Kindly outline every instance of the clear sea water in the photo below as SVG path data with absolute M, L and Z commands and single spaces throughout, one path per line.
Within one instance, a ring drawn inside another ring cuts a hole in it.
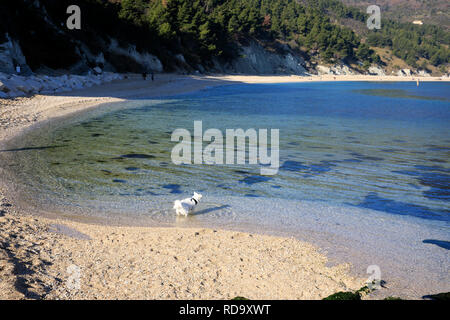
M 446 83 L 396 83 L 342 82 L 250 85 L 238 84 L 211 88 L 194 93 L 111 105 L 34 130 L 2 152 L 10 157 L 9 166 L 19 178 L 17 187 L 35 207 L 86 215 L 142 217 L 159 225 L 226 227 L 247 230 L 257 229 L 296 236 L 326 234 L 320 243 L 325 247 L 333 248 L 332 239 L 345 238 L 348 246 L 365 250 L 374 241 L 407 242 L 423 249 L 422 260 L 438 260 L 446 269 L 430 266 L 436 273 L 448 274 L 448 263 L 450 207 L 450 85 Z M 259 175 L 260 167 L 247 165 L 173 165 L 170 156 L 175 143 L 171 141 L 171 133 L 179 127 L 192 131 L 195 120 L 203 120 L 203 129 L 263 128 L 280 130 L 280 169 L 277 175 L 270 177 Z M 194 191 L 202 193 L 204 198 L 195 215 L 184 220 L 175 217 L 172 207 L 173 200 L 191 196 Z M 400 246 L 387 250 L 384 244 L 382 252 L 374 250 L 372 256 L 411 254 L 406 247 L 400 253 Z
M 247 201 L 257 197 L 280 199 L 318 201 L 362 207 L 400 215 L 409 215 L 427 219 L 450 221 L 450 166 L 448 162 L 450 153 L 450 86 L 445 83 L 422 83 L 418 89 L 415 83 L 330 83 L 322 84 L 241 85 L 223 86 L 164 100 L 134 102 L 134 108 L 115 111 L 74 122 L 50 132 L 36 136 L 29 142 L 33 149 L 21 151 L 20 155 L 34 160 L 20 162 L 28 164 L 20 170 L 27 176 L 39 176 L 39 181 L 29 181 L 32 186 L 58 203 L 83 205 L 86 200 L 107 200 L 120 208 L 120 203 L 126 204 L 127 208 L 121 208 L 131 214 L 137 210 L 130 202 L 150 201 L 154 196 L 190 196 L 193 191 L 204 193 L 206 202 L 212 196 L 235 196 Z M 171 133 L 177 128 L 185 128 L 193 132 L 194 120 L 203 120 L 203 129 L 218 128 L 224 132 L 228 128 L 280 128 L 280 173 L 274 177 L 260 176 L 260 166 L 194 165 L 177 166 L 171 163 L 170 153 L 176 143 L 171 142 Z

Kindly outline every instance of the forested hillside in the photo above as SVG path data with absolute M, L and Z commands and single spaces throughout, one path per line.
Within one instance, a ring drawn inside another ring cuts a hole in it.
M 385 18 L 403 22 L 411 22 L 415 20 L 421 20 L 426 24 L 431 24 L 443 26 L 447 31 L 450 27 L 450 2 L 447 0 L 341 0 L 344 4 L 364 9 L 373 4 L 379 5 Z
M 140 60 L 146 52 L 160 59 L 165 70 L 196 70 L 200 64 L 204 70 L 214 70 L 214 66 L 227 63 L 240 57 L 242 47 L 255 42 L 268 51 L 283 54 L 286 50 L 305 59 L 310 68 L 318 64 L 344 63 L 358 68 L 362 72 L 372 65 L 382 65 L 387 62 L 376 53 L 381 46 L 413 68 L 426 68 L 433 66 L 447 73 L 450 56 L 449 45 L 450 37 L 448 32 L 436 26 L 420 26 L 383 19 L 382 30 L 370 31 L 365 26 L 367 13 L 359 9 L 345 6 L 339 0 L 109 0 L 8 0 L 0 2 L 0 43 L 7 40 L 6 35 L 18 41 L 28 64 L 34 70 L 43 66 L 55 69 L 72 67 L 78 63 L 91 67 L 97 63 L 100 54 L 105 64 L 117 71 L 136 71 L 142 68 Z M 73 4 L 79 5 L 82 12 L 82 30 L 69 30 L 65 28 L 66 8 Z M 135 49 L 139 59 L 131 57 L 125 53 L 131 45 Z M 112 41 L 120 48 L 112 50 Z
M 398 1 L 377 1 L 371 2 L 355 0 L 341 0 L 344 2 L 352 3 L 357 3 L 361 9 L 366 9 L 368 5 L 376 3 L 381 4 L 382 28 L 379 30 L 368 30 L 365 26 L 365 18 L 360 9 L 346 6 L 339 1 L 335 0 L 319 0 L 313 1 L 319 9 L 333 17 L 344 25 L 346 20 L 353 20 L 352 27 L 364 40 L 370 47 L 381 47 L 390 49 L 393 55 L 403 60 L 410 66 L 414 68 L 421 67 L 425 69 L 430 65 L 441 68 L 444 72 L 445 65 L 449 63 L 449 57 L 450 32 L 445 28 L 432 24 L 416 25 L 412 24 L 412 16 L 403 21 L 388 19 L 390 15 L 386 14 L 392 6 L 399 9 L 407 6 L 406 1 L 402 0 Z M 422 1 L 419 8 L 426 8 L 429 2 L 431 7 L 431 1 Z M 433 3 L 436 9 L 444 6 L 441 0 Z M 302 0 L 304 4 L 310 2 L 309 0 Z M 416 3 L 418 2 L 413 0 L 410 4 L 414 7 L 412 2 Z M 358 24 L 354 22 L 358 20 L 362 23 Z

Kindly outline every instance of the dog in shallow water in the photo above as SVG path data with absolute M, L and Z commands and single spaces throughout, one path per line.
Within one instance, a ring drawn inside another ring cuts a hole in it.
M 190 212 L 192 212 L 195 207 L 196 206 L 197 206 L 200 201 L 202 197 L 202 195 L 195 192 L 194 193 L 193 197 L 184 199 L 185 200 L 176 200 L 174 203 L 174 207 L 172 207 L 176 210 L 176 214 L 179 215 L 187 216 Z

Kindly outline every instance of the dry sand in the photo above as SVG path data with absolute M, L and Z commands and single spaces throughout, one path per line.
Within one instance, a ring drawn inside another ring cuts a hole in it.
M 33 216 L 33 212 L 21 212 L 7 200 L 5 182 L 0 171 L 0 299 L 229 299 L 239 295 L 254 299 L 319 299 L 338 291 L 359 289 L 364 283 L 364 279 L 358 279 L 349 274 L 349 265 L 327 266 L 327 259 L 313 245 L 295 240 L 221 230 L 195 229 L 121 227 L 78 223 L 70 220 L 52 220 L 39 216 Z M 141 97 L 154 97 L 189 92 L 212 86 L 236 83 L 263 83 L 313 81 L 416 81 L 414 77 L 324 76 L 310 77 L 285 76 L 187 76 L 158 74 L 155 82 L 141 80 L 135 75 L 128 79 L 87 89 L 50 96 L 39 95 L 11 100 L 0 99 L 0 144 L 38 122 L 59 117 L 106 103 Z M 439 78 L 424 78 L 420 81 L 449 81 Z
M 0 267 L 2 278 L 0 285 L 0 299 L 32 298 L 59 299 L 230 299 L 237 296 L 244 296 L 251 299 L 318 299 L 342 290 L 354 290 L 360 288 L 363 282 L 348 275 L 348 265 L 326 267 L 327 258 L 319 253 L 312 245 L 295 240 L 220 230 L 196 229 L 117 227 L 82 224 L 69 221 L 48 220 L 40 217 L 16 216 L 7 214 L 0 219 Z

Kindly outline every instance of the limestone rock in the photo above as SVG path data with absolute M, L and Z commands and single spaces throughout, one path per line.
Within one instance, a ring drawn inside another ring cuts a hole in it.
M 400 76 L 411 76 L 412 74 L 411 70 L 409 69 L 402 69 L 398 71 L 397 75 Z
M 0 92 L 2 92 L 6 93 L 10 91 L 10 90 L 5 84 L 3 81 L 0 81 Z
M 368 70 L 368 71 L 370 75 L 385 76 L 386 75 L 384 71 L 381 67 L 377 66 L 371 66 Z
M 318 65 L 316 68 L 316 69 L 320 76 L 321 75 L 327 75 L 332 74 L 330 68 L 322 65 Z
M 418 75 L 424 77 L 429 77 L 431 76 L 429 72 L 428 74 L 428 72 L 424 70 L 421 70 L 417 72 Z
M 0 71 L 8 74 L 12 74 L 16 72 L 15 67 L 15 63 L 19 64 L 22 70 L 21 71 L 22 74 L 30 74 L 31 71 L 26 62 L 25 56 L 24 56 L 18 43 L 18 42 L 12 39 L 6 34 L 7 42 L 0 44 Z
M 136 46 L 131 46 L 131 45 L 127 48 L 123 48 L 119 46 L 117 41 L 115 39 L 111 39 L 111 41 L 108 50 L 114 53 L 114 54 L 123 55 L 131 58 L 143 67 L 146 71 L 161 72 L 163 71 L 163 66 L 160 60 L 155 56 L 146 52 L 141 53 L 137 51 Z
M 93 69 L 96 74 L 101 74 L 102 73 L 102 69 L 100 67 L 97 66 L 94 68 Z
M 227 73 L 256 74 L 291 74 L 302 75 L 306 74 L 305 63 L 303 58 L 288 51 L 281 53 L 272 52 L 267 50 L 255 41 L 251 41 L 249 45 L 241 47 L 240 56 L 224 66 L 218 60 L 213 60 L 216 71 Z

